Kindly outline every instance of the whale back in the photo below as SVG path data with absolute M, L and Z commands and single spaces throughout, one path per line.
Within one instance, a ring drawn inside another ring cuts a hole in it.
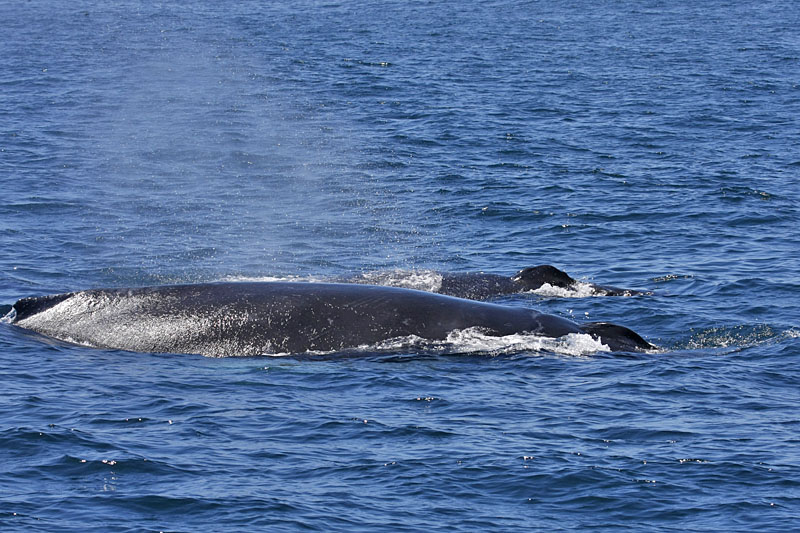
M 194 353 L 215 356 L 281 354 L 339 351 L 362 347 L 374 347 L 390 339 L 409 337 L 431 340 L 445 340 L 453 331 L 478 328 L 487 335 L 502 336 L 525 333 L 549 337 L 560 337 L 572 333 L 586 333 L 598 339 L 614 351 L 650 350 L 650 344 L 628 328 L 607 323 L 591 323 L 580 326 L 567 319 L 520 307 L 506 306 L 408 289 L 370 285 L 287 282 L 257 282 L 161 286 L 127 289 L 98 289 L 20 300 L 14 306 L 12 324 L 64 341 L 96 347 L 144 352 Z
M 519 285 L 506 276 L 483 273 L 461 273 L 457 274 L 445 273 L 442 276 L 441 286 L 435 292 L 451 296 L 476 300 L 482 300 L 505 294 L 512 294 L 519 291 Z
M 363 285 L 281 282 L 263 283 L 221 283 L 151 287 L 128 289 L 96 289 L 60 295 L 23 299 L 16 303 L 14 324 L 65 341 L 98 347 L 146 352 L 194 353 L 209 355 L 251 355 L 316 351 L 334 351 L 377 344 L 390 338 L 412 336 L 434 340 L 443 339 L 454 330 L 479 327 L 494 336 L 528 331 L 550 336 L 558 336 L 578 330 L 575 324 L 528 309 L 502 306 L 414 290 Z

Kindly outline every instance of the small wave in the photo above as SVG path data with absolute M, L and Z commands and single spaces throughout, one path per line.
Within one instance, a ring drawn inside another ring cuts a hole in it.
M 11 323 L 16 315 L 16 311 L 12 306 L 8 305 L 0 305 L 0 323 Z
M 653 277 L 652 281 L 656 283 L 661 283 L 668 282 L 680 279 L 693 279 L 695 275 L 688 274 L 690 275 L 668 274 L 661 276 Z
M 781 331 L 764 324 L 758 325 L 744 325 L 708 328 L 700 331 L 694 332 L 685 347 L 687 349 L 730 348 L 741 349 L 779 343 L 786 340 L 800 337 L 800 330 L 793 328 Z

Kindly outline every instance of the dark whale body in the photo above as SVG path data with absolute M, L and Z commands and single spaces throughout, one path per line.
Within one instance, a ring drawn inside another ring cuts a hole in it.
M 425 285 L 420 289 L 472 300 L 486 300 L 507 294 L 514 294 L 538 290 L 547 285 L 552 287 L 576 291 L 593 296 L 636 296 L 654 293 L 578 281 L 565 272 L 551 265 L 539 265 L 539 266 L 524 268 L 512 276 L 506 276 L 481 272 L 443 272 L 438 274 L 440 282 L 431 286 Z M 361 283 L 383 285 L 393 287 L 407 287 L 416 283 L 410 283 L 407 276 L 396 276 L 389 272 L 370 272 L 365 274 L 341 279 L 345 283 Z
M 653 347 L 630 329 L 606 323 L 577 324 L 566 319 L 524 308 L 504 306 L 408 289 L 369 285 L 291 282 L 254 282 L 162 286 L 128 289 L 97 289 L 57 295 L 21 299 L 13 307 L 12 324 L 64 341 L 97 347 L 142 352 L 192 353 L 218 356 L 341 351 L 358 347 L 375 345 L 392 338 L 411 336 L 442 341 L 453 331 L 479 327 L 488 335 L 501 336 L 525 332 L 550 337 L 559 337 L 572 333 L 588 333 L 614 351 L 646 350 Z
M 441 287 L 435 292 L 453 296 L 481 300 L 504 294 L 511 294 L 537 290 L 547 284 L 553 287 L 568 289 L 574 288 L 579 282 L 560 269 L 550 265 L 540 265 L 521 270 L 513 276 L 508 277 L 495 274 L 475 273 L 457 273 L 443 274 Z M 589 283 L 593 293 L 599 296 L 632 296 L 652 293 Z

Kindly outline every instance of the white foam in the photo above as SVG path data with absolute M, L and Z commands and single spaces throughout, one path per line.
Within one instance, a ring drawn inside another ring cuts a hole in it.
M 601 295 L 605 294 L 596 289 L 592 284 L 578 281 L 577 281 L 567 288 L 554 286 L 546 283 L 537 289 L 529 291 L 540 296 L 548 297 L 571 298 L 582 298 Z
M 534 334 L 523 333 L 501 336 L 487 334 L 482 328 L 474 327 L 451 332 L 445 340 L 433 341 L 414 336 L 399 337 L 387 340 L 372 346 L 359 346 L 358 351 L 398 352 L 412 350 L 424 350 L 442 353 L 498 355 L 527 352 L 548 352 L 564 355 L 579 356 L 593 354 L 599 351 L 609 351 L 609 347 L 587 334 L 570 334 L 558 338 L 546 337 Z
M 488 353 L 494 355 L 534 351 L 538 352 L 543 351 L 556 353 L 564 355 L 586 355 L 601 351 L 608 351 L 609 347 L 587 334 L 576 334 L 572 333 L 561 337 L 555 338 L 526 333 L 522 333 L 503 336 L 496 336 L 488 335 L 479 328 L 469 328 L 451 332 L 448 336 L 446 342 L 450 345 L 450 349 L 460 352 L 479 353 Z

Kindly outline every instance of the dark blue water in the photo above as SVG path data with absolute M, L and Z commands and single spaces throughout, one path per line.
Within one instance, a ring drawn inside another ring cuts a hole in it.
M 528 531 L 532 530 L 785 531 L 800 528 L 800 61 L 800 9 L 794 2 L 380 2 L 96 3 L 33 1 L 0 3 L 0 305 L 28 296 L 97 287 L 240 279 L 312 279 L 378 271 L 484 271 L 507 274 L 529 265 L 551 263 L 586 281 L 654 290 L 654 296 L 628 298 L 515 296 L 500 300 L 572 318 L 621 322 L 663 348 L 659 353 L 628 357 L 499 346 L 435 353 L 406 350 L 338 358 L 292 357 L 230 358 L 114 352 L 47 342 L 0 323 L 0 527 L 5 531 L 300 531 Z

